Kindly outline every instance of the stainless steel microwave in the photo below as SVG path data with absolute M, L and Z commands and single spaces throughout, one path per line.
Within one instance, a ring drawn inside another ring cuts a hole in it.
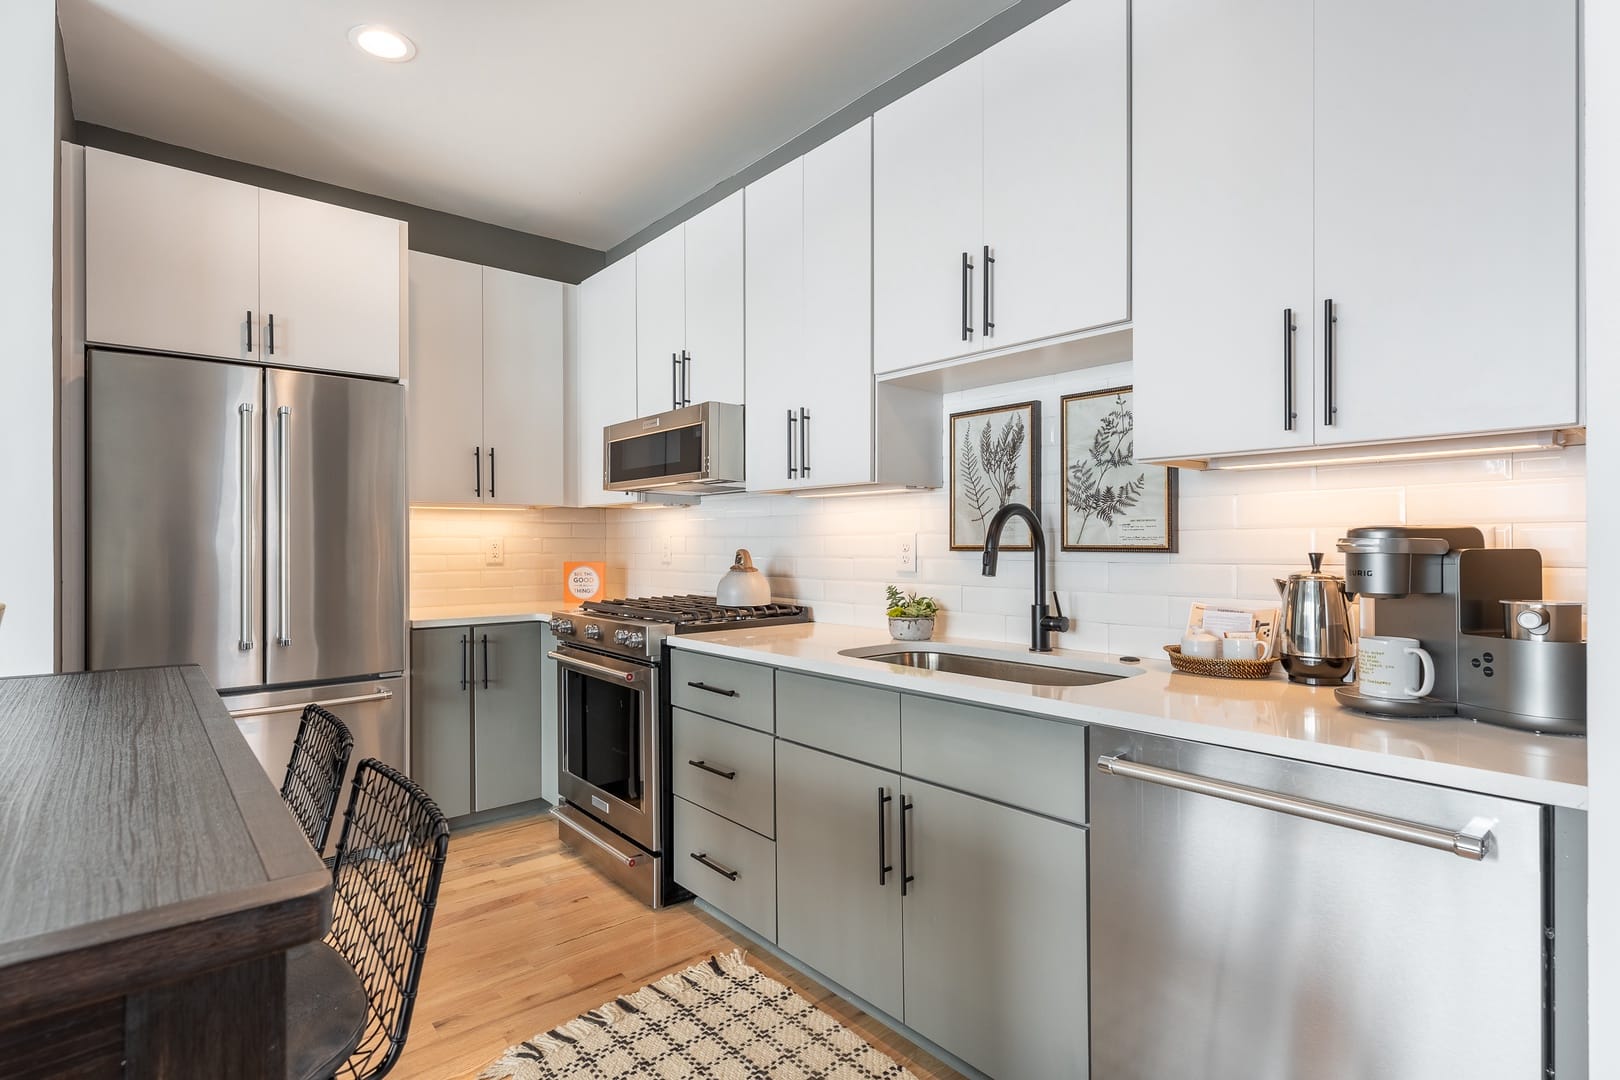
M 741 491 L 744 485 L 744 406 L 735 404 L 706 402 L 609 426 L 604 431 L 604 489 L 612 491 L 653 491 L 708 494 Z

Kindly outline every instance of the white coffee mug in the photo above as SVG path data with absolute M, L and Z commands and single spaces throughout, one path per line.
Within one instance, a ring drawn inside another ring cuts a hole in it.
M 1221 640 L 1221 658 L 1228 660 L 1258 660 L 1262 646 L 1253 633 L 1235 633 L 1230 633 Z
M 1364 636 L 1360 640 L 1358 652 L 1358 691 L 1365 696 L 1397 700 L 1413 700 L 1427 696 L 1434 689 L 1435 671 L 1433 658 L 1415 638 L 1387 636 Z

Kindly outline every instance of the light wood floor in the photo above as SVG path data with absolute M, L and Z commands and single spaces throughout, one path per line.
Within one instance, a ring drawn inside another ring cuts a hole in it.
M 672 972 L 749 943 L 688 902 L 654 913 L 560 847 L 555 822 L 547 816 L 528 817 L 454 832 L 418 1000 L 405 1052 L 391 1077 L 421 1080 L 473 1076 L 511 1044 L 553 1027 Z M 750 963 L 791 987 L 905 1065 L 920 1080 L 955 1078 L 960 1074 L 763 951 L 749 951 Z

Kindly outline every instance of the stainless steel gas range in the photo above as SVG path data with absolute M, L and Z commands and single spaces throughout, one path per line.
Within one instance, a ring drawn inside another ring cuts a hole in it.
M 667 638 L 673 635 L 809 622 L 809 610 L 797 605 L 773 604 L 754 607 L 719 607 L 714 597 L 692 595 L 588 602 L 579 609 L 556 614 L 550 624 L 558 643 L 550 657 L 559 663 L 560 804 L 555 810 L 562 841 L 654 908 L 680 899 L 665 852 L 670 848 L 672 815 Z

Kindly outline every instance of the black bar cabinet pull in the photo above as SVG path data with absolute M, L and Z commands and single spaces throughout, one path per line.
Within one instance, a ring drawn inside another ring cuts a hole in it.
M 737 691 L 710 686 L 703 682 L 699 681 L 689 681 L 687 685 L 691 687 L 715 694 L 734 698 L 739 696 Z
M 970 341 L 973 330 L 971 322 L 971 286 L 973 266 L 969 252 L 963 251 L 962 256 L 961 272 L 962 278 L 962 323 L 961 332 L 963 341 Z
M 982 312 L 983 330 L 982 337 L 988 340 L 993 334 L 995 325 L 992 314 L 992 297 L 993 283 L 992 278 L 995 259 L 989 246 L 985 244 L 983 251 L 984 274 L 983 279 L 983 301 Z
M 269 355 L 274 355 L 275 351 L 274 336 L 274 316 L 272 312 L 267 318 L 267 327 L 266 342 Z
M 734 780 L 736 776 L 735 770 L 723 770 L 710 765 L 704 760 L 689 759 L 688 764 L 702 770 L 721 777 L 727 780 Z
M 1293 431 L 1297 415 L 1294 404 L 1294 334 L 1297 329 L 1291 308 L 1285 308 L 1283 315 L 1284 337 L 1283 361 L 1284 417 L 1283 431 Z
M 916 879 L 909 871 L 908 840 L 908 815 L 914 809 L 914 805 L 909 797 L 902 795 L 901 800 L 899 857 L 901 880 L 901 895 L 906 896 L 909 892 L 909 885 Z
M 691 852 L 690 857 L 701 864 L 731 881 L 736 881 L 739 876 L 738 871 L 726 868 L 710 859 L 706 853 Z
M 800 451 L 799 455 L 800 467 L 799 471 L 802 477 L 808 477 L 811 471 L 808 452 L 808 438 L 809 424 L 811 417 L 807 410 L 802 407 L 799 410 L 800 429 L 799 433 L 800 439 Z
M 690 377 L 692 366 L 692 360 L 687 351 L 683 350 L 681 356 L 682 389 L 681 396 L 681 407 L 691 406 L 690 387 Z
M 482 661 L 482 688 L 486 690 L 489 688 L 489 653 L 488 634 L 481 635 Z
M 1325 381 L 1324 400 L 1324 426 L 1334 426 L 1337 408 L 1335 402 L 1335 362 L 1334 351 L 1335 339 L 1334 326 L 1336 319 L 1334 312 L 1334 301 L 1330 298 L 1323 301 L 1323 330 L 1324 352 L 1323 368 Z
M 480 447 L 475 447 L 473 454 L 475 461 L 475 497 L 482 498 L 482 455 Z
M 496 481 L 495 450 L 492 446 L 488 451 L 490 470 L 489 496 L 493 499 L 496 494 Z
M 887 847 L 886 812 L 887 805 L 892 802 L 892 797 L 884 787 L 878 787 L 878 847 L 880 871 L 879 878 L 880 887 L 886 885 L 887 874 L 893 871 L 893 866 L 888 862 Z
M 253 327 L 254 323 L 252 310 L 246 310 L 246 351 L 250 353 L 253 351 Z
M 672 353 L 672 408 L 679 408 L 681 403 L 681 362 L 679 353 Z
M 469 682 L 468 659 L 468 638 L 465 634 L 460 637 L 460 657 L 461 661 L 460 688 L 464 691 L 468 689 Z
M 787 412 L 787 475 L 790 480 L 798 475 L 798 470 L 794 463 L 795 443 L 795 429 L 798 419 L 791 407 Z

